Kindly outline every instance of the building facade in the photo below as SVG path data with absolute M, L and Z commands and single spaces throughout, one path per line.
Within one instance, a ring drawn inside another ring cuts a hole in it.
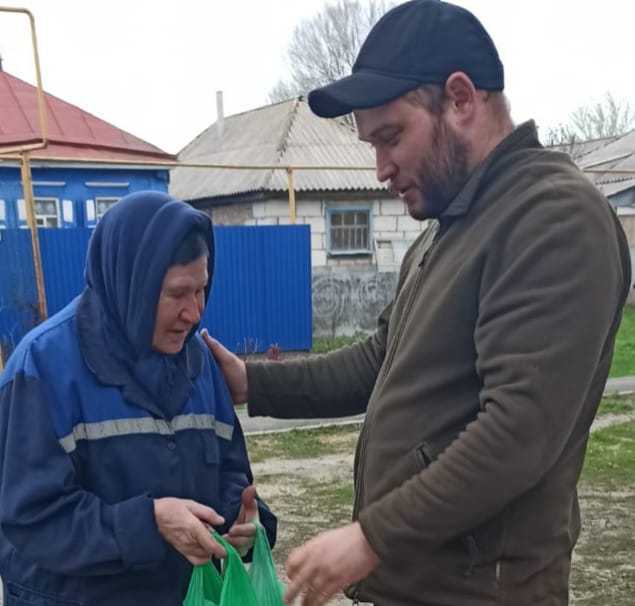
M 311 225 L 312 264 L 313 268 L 364 268 L 374 271 L 393 271 L 399 267 L 404 251 L 426 225 L 408 216 L 404 203 L 389 193 L 376 179 L 374 153 L 370 145 L 359 141 L 355 129 L 344 119 L 321 119 L 313 115 L 304 99 L 299 97 L 226 118 L 219 112 L 219 120 L 198 136 L 179 153 L 178 161 L 243 166 L 235 169 L 180 167 L 172 169 L 169 190 L 172 194 L 208 212 L 217 225 L 279 225 L 294 222 Z M 289 205 L 288 167 L 292 169 L 295 209 Z
M 46 228 L 93 227 L 102 214 L 124 195 L 144 189 L 167 191 L 169 174 L 168 168 L 155 165 L 175 158 L 171 155 L 67 102 L 45 92 L 44 96 L 48 128 L 47 144 L 45 148 L 32 150 L 29 154 L 37 226 Z M 0 150 L 26 144 L 36 143 L 42 140 L 36 87 L 0 70 L 0 107 L 4 108 L 0 115 Z M 10 155 L 0 157 L 0 228 L 26 228 L 26 210 L 19 157 Z

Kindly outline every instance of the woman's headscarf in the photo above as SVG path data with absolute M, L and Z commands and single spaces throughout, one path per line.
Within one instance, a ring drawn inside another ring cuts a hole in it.
M 85 271 L 86 285 L 78 306 L 78 325 L 80 344 L 86 362 L 101 383 L 120 386 L 126 399 L 157 414 L 171 418 L 181 410 L 192 389 L 192 380 L 201 372 L 203 361 L 202 349 L 191 339 L 197 327 L 193 328 L 181 352 L 173 356 L 153 351 L 152 345 L 158 302 L 164 277 L 177 248 L 193 230 L 204 234 L 209 249 L 208 268 L 209 280 L 205 290 L 206 303 L 211 287 L 214 259 L 214 244 L 211 218 L 188 205 L 160 192 L 146 191 L 127 195 L 111 208 L 100 220 L 90 241 Z

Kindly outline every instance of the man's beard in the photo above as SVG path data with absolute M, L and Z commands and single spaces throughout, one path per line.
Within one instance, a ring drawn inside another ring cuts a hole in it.
M 436 120 L 432 138 L 432 143 L 422 160 L 418 169 L 416 181 L 419 187 L 421 196 L 420 208 L 413 209 L 417 214 L 411 213 L 414 218 L 420 220 L 431 218 L 438 218 L 461 190 L 469 177 L 468 158 L 469 145 L 452 131 L 442 120 L 440 116 Z

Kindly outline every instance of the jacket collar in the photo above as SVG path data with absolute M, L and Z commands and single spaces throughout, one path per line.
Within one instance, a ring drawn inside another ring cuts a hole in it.
M 497 145 L 492 151 L 475 169 L 462 189 L 441 215 L 441 219 L 461 216 L 467 214 L 480 189 L 492 167 L 499 163 L 505 156 L 519 149 L 541 147 L 534 120 L 530 120 L 520 125 Z

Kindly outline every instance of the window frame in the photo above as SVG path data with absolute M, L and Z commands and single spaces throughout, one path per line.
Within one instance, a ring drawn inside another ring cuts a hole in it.
M 329 257 L 372 255 L 373 229 L 373 204 L 356 205 L 348 204 L 344 205 L 340 204 L 330 204 L 326 206 L 325 218 L 326 226 L 326 252 Z M 368 217 L 368 221 L 367 228 L 368 232 L 367 237 L 367 247 L 354 249 L 333 249 L 332 244 L 332 215 L 336 213 L 345 213 L 350 212 L 366 213 Z
M 121 200 L 121 196 L 94 196 L 95 214 L 95 223 L 98 223 L 106 212 L 115 204 Z M 99 212 L 99 202 L 113 202 L 103 214 Z
M 36 228 L 56 229 L 62 227 L 62 219 L 60 211 L 60 202 L 58 198 L 50 196 L 34 196 L 33 201 Z M 53 202 L 55 206 L 56 215 L 37 213 L 37 203 Z M 46 225 L 46 219 L 55 216 L 56 221 L 56 225 Z M 38 219 L 42 219 L 45 221 L 42 225 L 38 223 Z

